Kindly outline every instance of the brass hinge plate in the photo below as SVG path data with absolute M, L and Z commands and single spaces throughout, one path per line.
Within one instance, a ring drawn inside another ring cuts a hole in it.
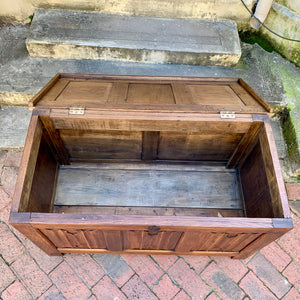
M 85 106 L 70 106 L 69 109 L 69 115 L 84 115 L 85 113 Z
M 235 119 L 235 112 L 233 111 L 220 111 L 220 118 L 223 119 Z

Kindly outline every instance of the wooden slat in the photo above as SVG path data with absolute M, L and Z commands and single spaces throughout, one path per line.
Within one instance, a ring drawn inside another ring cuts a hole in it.
M 125 75 L 118 75 L 96 74 L 89 74 L 67 73 L 61 73 L 61 78 L 79 79 L 92 80 L 97 80 L 101 79 L 106 80 L 123 80 L 127 81 L 138 80 L 145 81 L 143 80 L 149 81 L 147 80 L 154 81 L 159 81 L 157 82 L 165 81 L 169 82 L 170 81 L 200 81 L 216 83 L 221 82 L 219 83 L 230 82 L 237 82 L 239 78 L 227 77 L 196 77 L 178 76 L 174 77 L 170 76 L 147 76 Z
M 104 235 L 102 231 L 100 230 L 82 230 L 82 232 L 84 235 L 88 243 L 92 249 L 101 248 L 106 248 L 106 243 Z
M 27 136 L 20 166 L 12 205 L 12 211 L 15 212 L 19 211 L 22 212 L 26 212 L 28 207 L 32 182 L 34 175 L 35 167 L 39 151 L 40 144 L 43 130 L 42 125 L 37 116 L 32 116 L 29 126 Z
M 117 230 L 105 230 L 103 231 L 107 247 L 108 250 L 113 251 L 122 251 L 123 249 L 122 236 L 122 232 Z
M 142 160 L 147 161 L 157 160 L 157 156 L 159 137 L 159 132 L 157 132 L 145 131 L 143 133 L 142 155 Z
M 186 216 L 182 216 L 179 218 L 176 216 L 160 216 L 158 219 L 157 216 L 133 215 L 107 215 L 65 214 L 57 214 L 31 213 L 31 224 L 37 228 L 58 228 L 69 228 L 74 229 L 74 225 L 78 226 L 82 229 L 86 230 L 87 229 L 92 230 L 102 228 L 106 230 L 119 228 L 122 230 L 147 230 L 150 224 L 154 224 L 165 231 L 174 231 L 175 229 L 181 231 L 198 231 L 200 226 L 202 232 L 209 232 L 213 230 L 224 232 L 236 232 L 241 230 L 245 233 L 254 232 L 263 232 L 274 227 L 272 218 L 246 218 L 210 217 Z
M 123 231 L 123 240 L 124 250 L 142 249 L 142 237 L 143 231 L 139 230 L 127 230 Z
M 270 146 L 268 142 L 270 138 L 274 138 L 270 131 L 269 135 L 267 135 L 266 128 L 268 125 L 266 122 L 265 127 L 261 132 L 259 138 L 264 165 L 268 186 L 269 191 L 271 198 L 273 213 L 274 218 L 279 218 L 283 217 L 283 212 L 282 201 L 287 204 L 287 198 L 284 184 L 282 179 L 282 175 L 277 176 L 282 180 L 279 181 L 281 185 L 281 194 L 279 191 L 279 186 L 276 175 L 273 162 L 273 157 L 275 157 L 275 154 L 271 155 Z M 277 172 L 281 174 L 279 160 L 277 160 Z M 288 217 L 289 210 L 287 206 L 286 212 Z M 273 144 L 273 154 L 276 150 Z M 267 129 L 271 130 L 270 128 Z M 282 195 L 282 200 L 281 198 Z
M 55 197 L 54 196 L 58 171 L 58 164 L 56 160 L 53 156 L 51 150 L 48 145 L 43 135 L 41 139 L 38 156 L 36 163 L 30 191 L 30 195 L 28 204 L 27 211 L 34 212 L 50 212 L 52 208 L 53 202 Z
M 243 189 L 243 193 L 247 217 L 252 218 L 274 217 L 274 215 L 268 181 L 265 168 L 262 151 L 260 144 L 260 142 L 257 142 L 253 150 L 243 165 L 240 169 L 240 176 Z
M 71 160 L 72 159 L 141 159 L 142 145 L 142 132 L 130 131 L 112 131 L 90 130 L 59 130 L 59 135 L 65 147 L 70 155 Z
M 138 165 L 141 169 L 127 169 L 126 164 L 121 164 L 119 170 L 114 163 L 114 169 L 93 169 L 73 168 L 69 169 L 65 167 L 61 169 L 58 179 L 56 194 L 55 205 L 77 205 L 128 206 L 169 207 L 233 209 L 242 209 L 242 205 L 234 172 L 227 172 L 225 168 L 223 171 L 215 172 L 198 171 L 198 169 L 185 171 L 181 169 L 181 165 L 176 165 L 177 168 L 170 170 L 148 169 L 146 165 Z
M 123 104 L 125 103 L 127 98 L 128 88 L 129 83 L 125 82 L 114 82 L 111 89 L 108 99 L 108 103 L 111 104 Z
M 226 119 L 221 119 L 219 114 L 214 115 L 185 113 L 176 113 L 178 114 L 160 112 L 160 113 L 149 112 L 145 113 L 129 112 L 120 111 L 116 114 L 108 111 L 102 112 L 86 111 L 85 117 L 79 116 L 73 117 L 69 116 L 63 111 L 58 112 L 51 112 L 50 116 L 55 128 L 60 130 L 64 129 L 85 130 L 99 130 L 154 131 L 161 131 L 163 127 L 164 131 L 178 131 L 210 133 L 245 133 L 250 127 L 253 121 L 252 119 L 252 115 L 246 115 L 238 116 L 230 122 Z
M 60 137 L 58 133 L 55 129 L 49 115 L 44 115 L 39 117 L 50 138 L 59 158 L 61 164 L 66 165 L 70 164 L 69 157 L 69 156 Z
M 227 256 L 235 258 L 234 256 L 238 255 L 239 253 L 240 252 L 235 252 L 213 251 L 198 251 L 182 252 L 178 252 L 167 250 L 135 250 L 113 251 L 109 251 L 105 249 L 82 249 L 62 248 L 58 248 L 58 250 L 62 253 L 80 253 L 84 254 L 88 253 L 92 254 L 134 254 L 155 255 L 185 255 L 206 256 Z
M 73 206 L 75 205 L 67 206 L 62 205 L 56 206 L 55 204 L 53 211 L 54 213 L 73 214 L 88 214 L 111 215 L 142 215 L 165 216 L 192 216 L 215 217 L 243 217 L 244 213 L 242 209 L 220 209 L 198 208 L 179 208 L 167 207 L 169 208 L 161 207 L 136 207 L 104 206 Z
M 239 163 L 240 163 L 242 159 L 244 161 L 249 154 L 253 147 L 255 140 L 257 139 L 258 133 L 263 124 L 262 122 L 253 122 L 249 129 L 244 135 L 228 161 L 227 166 L 229 168 L 236 168 Z
M 175 232 L 164 231 L 159 245 L 159 249 L 164 250 L 175 250 L 176 246 L 178 243 L 182 235 L 182 232 L 177 231 L 179 232 L 173 231 Z
M 242 138 L 242 134 L 238 133 L 232 133 L 228 134 L 224 133 L 213 134 L 209 133 L 175 132 L 160 132 L 160 138 L 157 159 L 173 159 L 178 160 L 182 159 L 187 160 L 211 160 L 215 161 L 222 160 L 220 161 L 228 160 Z
M 159 246 L 162 240 L 164 232 L 159 232 L 154 235 L 152 235 L 148 232 L 147 231 L 143 231 L 142 234 L 141 249 L 148 250 L 157 250 L 161 248 Z
M 185 83 L 177 82 L 173 82 L 172 85 L 173 92 L 175 99 L 176 104 L 186 105 L 191 104 L 195 104 L 193 101 L 192 95 L 190 91 Z

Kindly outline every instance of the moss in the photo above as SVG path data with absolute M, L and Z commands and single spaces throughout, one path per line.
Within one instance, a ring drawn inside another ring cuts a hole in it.
M 241 31 L 243 32 L 240 32 L 240 37 L 241 41 L 250 44 L 254 44 L 256 43 L 261 46 L 264 50 L 268 52 L 272 52 L 276 50 L 275 49 L 272 44 L 271 42 L 258 32 L 245 31 Z
M 284 138 L 287 146 L 287 152 L 289 157 L 291 161 L 297 161 L 299 158 L 299 153 L 297 141 L 297 137 L 295 129 L 290 116 L 290 109 L 287 107 L 283 107 L 282 109 L 277 111 L 277 115 L 280 117 L 280 121 Z

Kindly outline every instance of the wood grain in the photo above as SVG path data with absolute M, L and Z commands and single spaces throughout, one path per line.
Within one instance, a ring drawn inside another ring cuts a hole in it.
M 42 125 L 38 117 L 33 115 L 30 122 L 21 162 L 20 166 L 13 199 L 12 207 L 12 211 L 15 212 L 19 211 L 22 212 L 26 212 L 27 210 L 30 197 L 30 193 L 36 164 L 38 156 L 41 139 L 43 131 Z
M 138 165 L 139 169 L 126 168 L 126 164 L 122 164 L 118 170 L 115 163 L 113 169 L 101 169 L 89 168 L 85 169 L 81 167 L 68 169 L 67 167 L 61 169 L 59 174 L 56 192 L 55 205 L 91 205 L 114 206 L 133 206 L 178 207 L 212 208 L 229 209 L 242 209 L 242 205 L 238 190 L 235 173 L 231 172 L 227 172 L 224 167 L 223 171 L 207 172 L 203 171 L 181 170 L 181 165 L 177 165 L 171 170 L 159 169 L 159 164 L 156 169 L 150 168 L 146 165 Z
M 69 157 L 69 155 L 58 132 L 57 131 L 54 127 L 49 115 L 43 115 L 39 117 L 44 127 L 47 132 L 50 139 L 59 159 L 60 164 L 66 165 L 70 164 Z
M 77 158 L 88 159 L 141 159 L 142 147 L 142 132 L 128 131 L 80 130 L 59 130 L 59 134 L 62 141 L 69 154 L 71 159 Z
M 157 155 L 158 159 L 167 159 L 171 160 L 173 159 L 177 160 L 181 159 L 188 160 L 203 160 L 224 161 L 228 160 L 239 143 L 243 135 L 239 133 L 226 134 L 225 132 L 216 134 L 212 133 L 194 133 L 188 132 L 184 133 L 180 132 L 161 132 L 160 135 L 158 153 Z
M 238 145 L 229 159 L 227 165 L 228 168 L 235 168 L 239 165 L 243 165 L 242 164 L 248 156 L 252 149 L 258 136 L 258 134 L 263 124 L 262 122 L 253 122 L 249 129 L 244 135 L 241 139 Z
M 32 212 L 50 212 L 52 208 L 52 201 L 54 200 L 54 196 L 58 164 L 54 157 L 53 158 L 52 153 L 44 137 L 42 137 L 41 141 L 33 178 L 32 177 L 32 182 L 27 210 L 27 211 Z
M 146 161 L 150 161 L 158 159 L 157 158 L 158 147 L 159 139 L 159 132 L 157 132 L 145 131 L 144 133 L 143 131 L 143 136 L 142 155 L 142 160 Z

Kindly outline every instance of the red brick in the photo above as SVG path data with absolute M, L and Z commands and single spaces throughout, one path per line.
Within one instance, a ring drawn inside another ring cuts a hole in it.
M 248 267 L 251 268 L 256 275 L 276 296 L 280 298 L 287 293 L 291 286 L 287 281 L 277 270 L 264 256 L 259 253 L 248 263 Z
M 159 282 L 158 284 L 153 287 L 153 290 L 155 293 L 159 298 L 160 299 L 168 300 L 173 298 L 180 290 L 171 280 L 168 275 L 165 274 Z
M 38 298 L 38 300 L 60 300 L 64 299 L 63 296 L 59 290 L 53 285 L 45 292 L 45 293 Z
M 46 291 L 52 284 L 48 277 L 46 275 L 38 266 L 34 260 L 27 254 L 25 254 L 12 264 L 12 268 L 22 282 L 34 297 L 38 297 Z
M 220 299 L 215 293 L 211 293 L 205 300 L 220 300 Z M 243 300 L 245 300 L 244 297 Z
M 177 256 L 173 255 L 152 255 L 152 256 L 154 259 L 159 265 L 162 269 L 167 270 L 168 270 L 169 267 L 173 265 L 178 258 Z
M 171 277 L 191 296 L 195 299 L 201 299 L 208 295 L 209 294 L 211 290 L 210 289 L 202 280 L 193 269 L 190 268 L 185 261 L 181 258 L 169 269 L 168 273 Z
M 299 263 L 300 263 L 300 222 L 298 217 L 294 216 L 293 217 L 293 221 L 294 229 L 284 235 L 278 240 L 278 244 L 295 260 Z
M 259 299 L 269 300 L 273 300 L 277 299 L 268 289 L 268 288 L 264 286 L 262 282 L 250 271 L 241 281 L 240 286 L 250 297 L 252 299 L 256 299 L 261 300 Z
M 3 164 L 4 166 L 5 160 L 6 162 L 7 152 L 9 151 L 5 150 L 0 150 L 0 169 Z
M 86 254 L 69 254 L 64 257 L 66 261 L 70 264 L 73 269 L 84 282 L 90 287 L 92 286 L 103 277 L 105 273 L 104 272 L 102 268 L 92 259 L 90 255 Z
M 92 296 L 87 299 L 89 300 L 97 300 L 96 296 L 92 295 Z M 119 299 L 114 299 L 117 300 Z
M 238 300 L 243 299 L 244 295 L 243 291 L 239 288 L 235 282 L 224 272 L 213 262 L 201 273 L 201 275 L 208 284 L 216 290 L 219 295 L 224 299 L 234 300 Z
M 18 170 L 18 168 L 14 167 L 4 167 L 2 168 L 1 183 L 2 187 L 7 194 L 11 197 L 13 196 L 15 186 L 17 178 Z
M 11 207 L 11 204 L 8 204 L 7 206 L 1 209 L 0 210 L 0 221 L 5 222 L 3 223 L 9 224 L 9 219 Z
M 20 165 L 21 160 L 22 156 L 22 151 L 8 151 L 4 165 L 8 167 L 19 167 Z
M 264 255 L 280 272 L 290 263 L 291 259 L 289 255 L 280 248 L 277 244 L 278 243 L 273 242 L 261 250 L 260 253 Z
M 181 290 L 172 300 L 191 300 L 191 297 L 188 295 L 187 295 L 185 291 Z
M 298 200 L 290 200 L 289 203 L 290 208 L 293 214 L 294 214 L 298 217 L 300 217 L 300 201 Z
M 143 281 L 136 275 L 134 275 L 122 288 L 122 290 L 130 300 L 137 299 L 139 299 L 156 300 L 157 298 L 151 291 Z
M 300 300 L 300 293 L 294 288 L 293 288 L 281 299 L 284 300 Z
M 15 280 L 15 276 L 14 275 L 10 269 L 6 264 L 0 256 L 0 294 L 5 289 Z
M 119 287 L 123 286 L 129 279 L 129 278 L 133 276 L 134 272 L 120 255 L 102 254 L 98 254 L 93 256 L 96 261 L 100 263 L 102 267 L 111 278 L 116 282 Z
M 12 200 L 11 199 L 8 195 L 3 189 L 3 188 L 0 187 L 0 209 L 2 209 L 7 206 L 10 205 Z
M 0 247 L 0 252 L 5 261 L 10 264 L 18 258 L 25 250 L 23 246 L 10 230 L 8 226 L 2 223 L 0 223 L 0 242 L 1 240 Z
M 283 274 L 289 281 L 291 283 L 295 286 L 296 289 L 300 290 L 300 264 L 296 263 L 298 262 L 293 261 L 284 271 Z
M 34 244 L 29 240 L 28 239 L 24 239 L 24 244 L 26 248 L 30 253 L 30 254 L 34 259 L 42 270 L 48 274 L 49 273 L 59 264 L 61 263 L 63 259 L 59 256 L 49 256 Z
M 286 183 L 286 188 L 289 201 L 290 200 L 300 200 L 300 183 Z
M 126 299 L 126 297 L 122 292 L 113 282 L 108 276 L 104 276 L 101 280 L 92 290 L 93 292 L 99 300 L 116 300 L 114 299 L 121 300 Z
M 50 276 L 55 285 L 68 300 L 77 299 L 88 299 L 91 293 L 87 287 L 71 268 L 66 262 L 63 262 L 54 270 L 50 274 Z
M 219 256 L 213 258 L 217 265 L 229 276 L 236 282 L 239 282 L 242 277 L 248 272 L 248 270 L 242 262 L 238 260 L 234 260 L 230 258 L 226 257 L 219 257 Z
M 159 278 L 163 275 L 163 272 L 159 267 L 150 257 L 151 256 L 143 255 L 122 255 L 122 256 L 127 262 L 131 268 L 135 270 L 137 274 L 141 277 L 141 279 L 147 283 L 147 285 L 151 287 L 153 284 L 157 282 Z
M 202 272 L 203 270 L 207 265 L 210 261 L 210 258 L 206 256 L 182 256 L 182 257 L 198 274 Z
M 2 293 L 1 298 L 1 299 L 6 300 L 31 300 L 32 298 L 25 288 L 24 287 L 19 281 L 16 281 L 11 285 Z

